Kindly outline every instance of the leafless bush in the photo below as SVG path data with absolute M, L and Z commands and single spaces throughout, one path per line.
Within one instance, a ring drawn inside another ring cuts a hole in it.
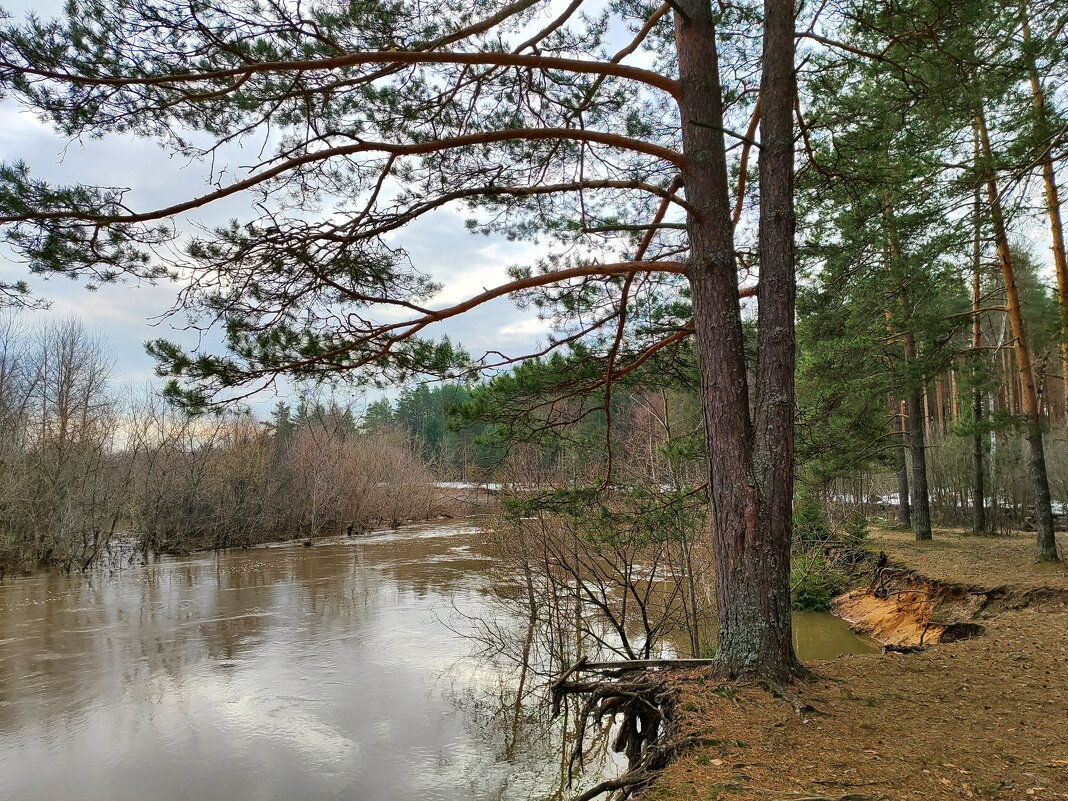
M 376 523 L 395 525 L 405 521 L 425 519 L 448 510 L 434 486 L 434 478 L 420 457 L 418 445 L 398 431 L 378 428 L 370 432 L 360 432 L 321 415 L 293 432 L 282 446 L 279 467 L 287 476 L 278 494 L 301 512 L 293 522 L 301 534 L 316 535 L 327 533 L 341 525 L 361 529 Z
M 996 532 L 1027 527 L 1033 511 L 1032 484 L 1029 474 L 1027 443 L 1020 433 L 1010 430 L 998 433 L 984 442 L 985 500 L 989 530 Z M 928 442 L 926 457 L 932 514 L 942 525 L 967 527 L 971 525 L 974 489 L 973 440 L 952 431 L 948 433 L 934 432 Z M 832 517 L 843 509 L 853 508 L 864 516 L 875 514 L 889 515 L 892 505 L 881 500 L 896 493 L 896 479 L 892 473 L 885 471 L 871 471 L 843 477 L 820 495 Z M 1048 474 L 1055 515 L 1068 513 L 1068 424 L 1061 422 L 1051 428 L 1044 437 Z
M 992 530 L 1026 527 L 1033 512 L 1032 487 L 1029 471 L 1026 441 L 1021 434 L 1009 431 L 997 435 L 990 443 L 984 461 L 986 472 L 986 507 Z M 928 451 L 928 465 L 932 498 L 932 512 L 945 525 L 970 525 L 973 490 L 972 439 L 951 434 L 933 436 Z M 1068 503 L 1068 482 L 1063 468 L 1068 467 L 1068 432 L 1063 423 L 1046 434 L 1045 446 L 1051 492 L 1056 510 Z
M 115 456 L 117 405 L 108 392 L 110 358 L 103 341 L 72 319 L 50 324 L 28 337 L 13 319 L 0 324 L 0 407 L 4 425 L 2 477 L 0 488 L 0 563 L 21 570 L 41 564 L 55 564 L 67 570 L 87 567 L 106 547 L 122 515 L 124 466 Z
M 137 489 L 133 506 L 134 529 L 144 537 L 144 547 L 159 550 L 231 546 L 299 536 L 311 537 L 424 518 L 446 511 L 428 468 L 421 462 L 418 448 L 397 433 L 380 429 L 367 433 L 357 430 L 352 415 L 337 407 L 321 409 L 279 431 L 247 414 L 233 413 L 211 418 L 190 418 L 174 411 L 150 395 L 133 417 L 136 440 L 128 451 L 138 463 L 135 482 Z
M 194 418 L 170 406 L 149 386 L 139 398 L 120 404 L 111 389 L 111 358 L 103 341 L 72 319 L 48 325 L 28 334 L 16 317 L 0 318 L 0 574 L 48 565 L 67 570 L 83 570 L 102 557 L 116 541 L 146 551 L 180 551 L 204 547 L 244 546 L 267 540 L 334 533 L 427 518 L 449 510 L 416 443 L 393 430 L 360 431 L 350 410 L 335 402 L 313 397 L 309 410 L 280 429 L 241 411 Z
M 614 440 L 617 453 L 614 463 L 622 482 L 634 485 L 676 489 L 703 484 L 706 479 L 707 466 L 703 460 L 679 445 L 684 442 L 697 443 L 703 440 L 704 415 L 691 394 L 666 390 L 639 390 L 627 394 L 617 426 L 619 433 Z
M 499 601 L 510 609 L 505 619 L 527 619 L 526 631 L 485 629 L 485 642 L 524 671 L 540 675 L 557 675 L 584 655 L 594 661 L 613 658 L 638 659 L 661 655 L 700 655 L 703 643 L 712 638 L 703 628 L 711 618 L 711 589 L 703 580 L 708 557 L 699 546 L 704 521 L 699 512 L 678 494 L 657 494 L 640 498 L 617 497 L 592 501 L 582 513 L 576 509 L 541 512 L 529 517 L 518 515 L 502 521 L 495 529 L 494 546 L 500 573 L 496 584 Z M 551 510 L 555 500 L 543 499 Z

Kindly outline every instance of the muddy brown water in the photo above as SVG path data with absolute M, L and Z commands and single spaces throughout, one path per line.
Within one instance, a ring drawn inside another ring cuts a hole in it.
M 794 612 L 793 617 L 793 634 L 795 651 L 802 661 L 829 660 L 846 654 L 879 653 L 882 648 L 872 640 L 860 637 L 853 633 L 845 621 L 826 613 L 814 612 Z
M 0 584 L 0 799 L 191 801 L 203 799 L 310 799 L 468 801 L 545 796 L 559 784 L 559 747 L 533 737 L 516 748 L 493 722 L 513 673 L 476 656 L 464 632 L 478 615 L 497 614 L 486 594 L 490 561 L 477 552 L 477 526 L 451 521 L 376 534 L 345 543 L 304 548 L 296 545 L 167 558 L 100 576 L 41 575 Z M 805 660 L 871 649 L 831 616 L 798 616 L 799 647 Z

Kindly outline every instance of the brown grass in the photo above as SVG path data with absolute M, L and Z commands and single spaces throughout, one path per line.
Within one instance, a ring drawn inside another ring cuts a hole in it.
M 892 561 L 904 563 L 932 578 L 950 583 L 974 584 L 988 589 L 1003 585 L 1026 587 L 1045 586 L 1068 587 L 1068 563 L 1035 563 L 1035 534 L 1025 532 L 1015 532 L 1009 536 L 978 537 L 956 529 L 936 529 L 930 542 L 916 542 L 911 531 L 904 529 L 890 529 L 874 528 L 868 538 L 874 550 L 884 550 Z M 1057 534 L 1061 557 L 1068 559 L 1068 533 Z
M 757 686 L 723 688 L 698 674 L 681 677 L 681 732 L 701 734 L 710 744 L 690 750 L 672 764 L 647 797 L 653 799 L 735 799 L 742 801 L 801 799 L 1041 799 L 1068 798 L 1068 608 L 1061 593 L 1055 600 L 1015 611 L 982 614 L 987 634 L 976 639 L 935 646 L 921 653 L 853 656 L 813 665 L 818 678 L 793 690 L 819 711 L 802 720 L 788 703 Z M 932 544 L 915 544 L 907 532 L 881 531 L 873 535 L 874 544 L 895 560 L 944 582 L 1025 588 L 1041 586 L 1068 587 L 1068 568 L 1034 564 L 1031 538 L 1027 535 L 993 539 L 969 537 L 959 532 L 938 531 Z

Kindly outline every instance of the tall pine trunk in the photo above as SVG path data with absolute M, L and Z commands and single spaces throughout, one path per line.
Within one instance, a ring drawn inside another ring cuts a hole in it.
M 980 111 L 976 118 L 985 168 L 989 209 L 999 263 L 1002 275 L 1014 342 L 1014 348 L 1020 379 L 1021 402 L 1026 419 L 1026 437 L 1029 447 L 1029 463 L 1034 495 L 1038 561 L 1059 561 L 1053 527 L 1052 507 L 1044 451 L 1041 414 L 1038 399 L 1037 386 L 1024 327 L 1020 301 L 993 165 L 992 153 L 984 114 Z
M 1065 408 L 1068 416 L 1068 258 L 1066 254 L 1058 188 L 1052 154 L 1052 144 L 1048 139 L 1051 134 L 1049 120 L 1045 102 L 1045 94 L 1033 56 L 1028 64 L 1030 86 L 1040 136 L 1047 137 L 1047 142 L 1039 161 L 1041 167 L 1051 234 L 1051 246 L 1055 270 L 1060 318 L 1062 368 Z M 1029 43 L 1031 38 L 1026 0 L 1021 3 L 1022 32 L 1025 43 Z
M 893 441 L 898 485 L 898 522 L 903 527 L 912 527 L 909 481 L 906 453 L 906 437 L 904 415 L 900 403 L 891 399 Z
M 792 527 L 794 372 L 793 51 L 793 3 L 774 0 L 765 3 L 764 57 L 761 87 L 760 214 L 760 269 L 758 358 L 754 412 L 750 411 L 728 186 L 714 14 L 707 0 L 680 0 L 676 21 L 683 145 L 687 163 L 683 173 L 688 200 L 696 210 L 688 219 L 691 249 L 688 277 L 691 285 L 709 466 L 717 607 L 717 657 L 722 674 L 736 677 L 757 676 L 784 682 L 804 671 L 793 652 L 789 576 Z
M 912 525 L 916 541 L 932 540 L 932 533 L 926 463 L 924 412 L 922 388 L 914 388 L 905 400 L 908 420 L 908 431 L 909 453 L 912 465 L 911 486 L 912 491 L 911 506 Z M 906 333 L 905 338 L 906 361 L 913 362 L 916 356 L 914 339 L 911 333 Z
M 975 428 L 973 435 L 973 451 L 972 455 L 973 471 L 972 527 L 975 534 L 985 534 L 987 529 L 985 494 L 985 476 L 984 445 L 981 429 L 984 410 L 983 396 L 980 389 L 976 388 L 973 393 L 973 424 Z
M 987 526 L 985 503 L 985 468 L 983 435 L 984 401 L 980 381 L 981 377 L 980 358 L 982 339 L 980 310 L 981 306 L 981 195 L 977 186 L 974 200 L 973 219 L 972 344 L 971 371 L 973 383 L 972 412 L 972 451 L 973 473 L 972 504 L 972 527 L 975 534 L 985 534 Z M 978 131 L 975 137 L 975 159 L 978 164 L 979 149 Z
M 898 299 L 904 330 L 902 334 L 904 363 L 909 386 L 905 401 L 908 435 L 907 440 L 912 469 L 911 482 L 911 519 L 916 541 L 932 540 L 932 533 L 926 463 L 925 440 L 927 421 L 924 386 L 920 371 L 916 370 L 917 353 L 915 337 L 909 327 L 912 323 L 905 294 L 903 289 Z M 883 212 L 888 238 L 890 269 L 893 275 L 893 265 L 901 261 L 901 247 L 895 227 L 893 207 L 888 203 Z

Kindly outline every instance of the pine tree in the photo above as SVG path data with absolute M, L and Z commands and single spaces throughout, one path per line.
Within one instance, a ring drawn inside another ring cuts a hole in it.
M 707 445 L 718 605 L 718 656 L 723 674 L 785 680 L 802 671 L 792 650 L 788 578 L 793 486 L 794 360 L 794 4 L 773 0 L 761 9 L 682 0 L 655 7 L 625 1 L 589 19 L 573 16 L 574 6 L 551 20 L 533 0 L 471 4 L 369 3 L 316 7 L 242 2 L 219 5 L 162 0 L 133 7 L 117 0 L 71 3 L 64 20 L 7 25 L 0 34 L 0 55 L 11 90 L 70 137 L 125 132 L 155 138 L 182 155 L 204 156 L 252 131 L 274 131 L 276 150 L 243 177 L 162 210 L 135 211 L 122 190 L 82 186 L 52 187 L 36 180 L 22 163 L 3 166 L 0 223 L 34 269 L 112 276 L 158 269 L 146 250 L 168 238 L 172 218 L 242 192 L 254 194 L 260 216 L 220 228 L 190 243 L 183 266 L 195 277 L 184 312 L 221 324 L 229 353 L 191 355 L 169 342 L 151 345 L 175 394 L 196 406 L 284 374 L 302 378 L 347 375 L 370 369 L 386 383 L 420 373 L 454 376 L 488 364 L 425 330 L 491 299 L 519 294 L 554 311 L 574 342 L 592 333 L 590 320 L 571 313 L 592 304 L 601 310 L 592 325 L 611 333 L 602 390 L 608 398 L 616 375 L 688 335 L 696 339 Z M 436 284 L 409 264 L 385 236 L 436 208 L 465 201 L 481 211 L 479 226 L 566 244 L 538 266 L 516 269 L 510 280 L 451 307 L 435 306 Z M 758 362 L 752 382 L 746 371 L 737 256 L 747 231 L 733 225 L 727 141 L 736 119 L 749 116 L 760 92 L 758 172 L 759 208 L 748 250 L 759 252 Z M 634 292 L 654 287 L 662 295 L 687 296 L 693 317 L 683 329 L 635 341 L 625 324 Z M 629 26 L 632 42 L 614 53 L 608 43 Z M 632 66 L 626 59 L 642 47 L 652 68 Z

